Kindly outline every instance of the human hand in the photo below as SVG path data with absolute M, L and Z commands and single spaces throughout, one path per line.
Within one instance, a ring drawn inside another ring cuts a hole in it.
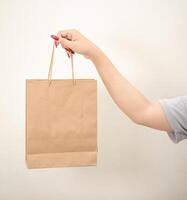
M 74 29 L 68 29 L 70 30 L 66 30 L 60 31 L 58 32 L 57 36 L 52 35 L 51 37 L 52 37 L 55 41 L 56 48 L 59 44 L 65 49 L 69 57 L 73 52 L 81 54 L 87 58 L 91 58 L 90 59 L 95 56 L 96 56 L 99 51 L 99 48 L 93 43 L 84 36 L 78 31 Z

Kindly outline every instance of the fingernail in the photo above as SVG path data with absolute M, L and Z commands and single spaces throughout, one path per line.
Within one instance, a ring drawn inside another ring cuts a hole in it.
M 65 50 L 69 58 L 70 58 L 71 54 L 71 53 L 69 50 L 68 51 L 66 47 Z
M 59 37 L 55 36 L 56 35 L 51 35 L 52 38 L 57 41 L 59 40 Z
M 55 42 L 54 42 L 57 49 L 58 43 L 55 39 Z
M 67 54 L 70 59 L 70 56 L 66 50 L 66 52 Z
M 69 48 L 68 47 L 68 51 L 70 51 L 73 55 L 74 53 L 74 51 Z
M 66 48 L 66 50 L 73 54 L 74 54 L 74 51 L 69 48 Z
M 70 57 L 69 52 L 67 49 L 68 48 L 65 48 L 66 54 L 67 52 L 68 57 Z

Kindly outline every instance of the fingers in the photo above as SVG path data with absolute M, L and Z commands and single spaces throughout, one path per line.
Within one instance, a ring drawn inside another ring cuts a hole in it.
M 50 36 L 54 39 L 55 45 L 57 48 L 58 44 L 61 44 L 62 48 L 64 48 L 66 51 L 69 58 L 72 54 L 75 54 L 73 53 L 75 52 L 70 49 L 71 45 L 71 41 L 72 43 L 71 39 L 71 37 L 72 39 L 71 34 L 64 34 L 66 38 L 62 37 L 61 33 L 57 33 L 59 34 L 57 36 L 53 35 Z
M 72 50 L 73 46 L 73 42 L 67 39 L 63 38 L 59 38 L 59 43 L 60 41 L 61 46 L 71 53 L 74 54 L 74 51 Z
M 56 48 L 57 48 L 59 37 L 55 36 L 56 35 L 51 35 L 51 36 L 54 40 L 54 41 Z
M 59 36 L 64 37 L 70 40 L 74 40 L 74 38 L 79 32 L 75 29 L 69 29 L 65 30 L 59 31 L 57 35 L 61 35 Z
M 72 40 L 72 33 L 68 32 L 60 32 L 59 35 L 63 38 L 65 38 L 69 40 Z M 57 33 L 57 35 L 58 35 L 58 34 Z
M 71 43 L 73 42 L 65 38 L 59 37 L 59 38 L 58 42 L 62 44 L 60 45 L 63 45 L 64 48 L 71 48 L 72 43 L 71 45 Z
M 79 32 L 77 30 L 73 29 L 69 29 L 67 30 L 59 31 L 57 35 L 56 36 L 52 35 L 51 37 L 55 40 L 55 44 L 56 48 L 60 43 L 63 49 L 64 48 L 66 51 L 68 55 L 69 58 L 73 53 L 74 55 L 74 51 L 72 50 L 74 46 L 74 43 L 72 43 L 76 40 L 75 39 Z
M 59 42 L 60 42 L 62 47 L 69 51 L 70 53 L 74 54 L 74 51 L 72 51 L 73 45 L 72 37 L 73 39 L 72 31 L 60 31 L 60 33 L 59 31 L 57 35 L 59 38 Z

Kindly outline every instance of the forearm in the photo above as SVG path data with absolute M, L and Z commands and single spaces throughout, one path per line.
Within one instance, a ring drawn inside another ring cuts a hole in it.
M 171 129 L 162 109 L 158 101 L 150 101 L 139 91 L 126 79 L 122 76 L 105 54 L 97 47 L 90 41 L 86 38 L 77 30 L 72 30 L 61 31 L 57 34 L 58 38 L 56 42 L 57 44 L 61 43 L 62 47 L 69 53 L 69 48 L 74 52 L 84 55 L 86 57 L 91 59 L 95 66 L 107 89 L 109 93 L 113 99 L 122 111 L 132 120 L 136 123 L 153 128 L 161 130 L 165 130 L 170 131 Z
M 146 106 L 150 103 L 148 99 L 139 91 L 126 79 L 125 79 L 115 67 L 106 55 L 100 50 L 98 50 L 98 51 L 91 59 L 95 66 L 99 74 L 103 81 L 103 82 L 112 98 L 122 111 L 132 120 L 136 122 L 139 120 L 139 117 Z

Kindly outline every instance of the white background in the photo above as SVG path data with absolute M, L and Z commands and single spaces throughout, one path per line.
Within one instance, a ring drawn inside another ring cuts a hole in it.
M 60 30 L 72 28 L 76 28 L 99 46 L 110 58 L 121 73 L 149 99 L 171 98 L 180 95 L 187 95 L 187 1 L 183 0 L 92 0 L 52 0 L 35 0 L 31 1 L 21 0 L 0 0 L 0 131 L 0 200 L 7 200 L 79 200 L 166 200 L 187 200 L 187 141 L 177 144 L 173 144 L 165 132 L 155 130 L 145 127 L 136 125 L 124 115 L 114 103 L 105 88 L 94 66 L 90 61 L 79 55 L 75 55 L 75 72 L 77 78 L 94 78 L 98 80 L 98 167 L 29 170 L 26 168 L 24 159 L 25 139 L 25 78 L 47 78 L 48 69 L 52 46 L 52 40 L 49 34 L 55 34 Z M 67 56 L 59 46 L 56 52 L 55 64 L 53 78 L 71 78 L 71 71 Z

